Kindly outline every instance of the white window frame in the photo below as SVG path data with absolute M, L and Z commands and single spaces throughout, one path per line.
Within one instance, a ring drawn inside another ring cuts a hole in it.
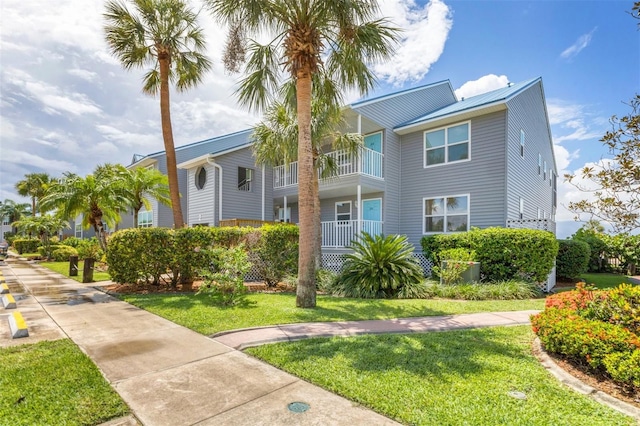
M 523 220 L 524 216 L 524 200 L 521 196 L 519 199 L 519 219 L 522 220 Z
M 250 168 L 251 167 L 238 166 L 238 181 L 237 190 L 243 192 L 252 192 L 252 187 L 253 187 L 252 183 L 254 174 L 254 169 Z M 240 173 L 241 168 L 245 170 L 245 179 L 243 184 L 239 181 Z
M 523 129 L 521 129 L 520 136 L 520 154 L 521 158 L 524 158 L 525 138 L 525 133 Z
M 463 231 L 447 231 L 447 222 L 446 199 L 449 198 L 467 197 L 467 210 L 466 214 L 467 220 L 467 227 L 466 231 L 470 231 L 470 217 L 471 201 L 470 192 L 465 194 L 448 195 L 442 196 L 426 197 L 422 199 L 422 231 L 423 235 L 444 234 L 448 234 L 460 232 L 465 232 Z M 427 217 L 434 217 L 434 215 L 426 215 L 426 201 L 428 200 L 441 199 L 439 198 L 445 199 L 444 205 L 445 209 L 442 215 L 436 215 L 439 216 L 443 216 L 443 223 L 444 231 L 440 232 L 427 232 L 425 223 Z M 460 216 L 463 214 L 454 214 L 451 216 Z
M 539 154 L 538 161 L 538 174 L 541 175 L 542 173 L 542 156 L 543 155 Z
M 543 169 L 543 180 L 546 180 L 547 176 L 547 163 L 545 159 Z
M 443 166 L 449 164 L 454 164 L 471 161 L 471 121 L 465 121 L 450 125 L 432 129 L 423 132 L 422 149 L 423 147 L 423 168 L 427 168 Z M 448 129 L 466 124 L 467 123 L 468 133 L 466 142 L 457 142 L 450 145 L 448 143 Z M 448 147 L 463 144 L 465 143 L 468 145 L 468 158 L 460 160 L 450 161 L 448 159 Z M 441 130 L 445 130 L 445 141 L 443 146 L 434 148 L 426 148 L 426 134 Z M 439 149 L 444 148 L 445 157 L 442 163 L 427 165 L 427 152 L 430 150 Z
M 278 210 L 278 220 L 281 222 L 290 222 L 291 220 L 291 207 L 289 206 L 287 207 L 286 208 L 286 213 L 284 207 L 279 207 Z
M 80 222 L 76 222 L 74 228 L 74 236 L 77 238 L 82 239 L 83 237 L 83 232 L 82 223 Z
M 207 175 L 209 174 L 207 169 L 205 166 L 201 166 L 196 169 L 194 176 L 194 184 L 195 188 L 199 191 L 204 189 L 206 187 L 208 180 L 209 176 Z M 199 179 L 201 171 L 202 172 L 204 172 L 204 181 L 202 185 L 199 184 Z
M 353 217 L 353 208 L 352 203 L 349 199 L 349 201 L 340 201 L 335 203 L 335 221 L 339 224 L 350 224 Z M 349 218 L 348 220 L 344 220 L 338 219 L 338 215 L 345 215 L 348 213 L 338 213 L 338 209 L 339 205 L 341 207 L 345 205 L 346 204 L 350 205 L 349 206 Z
M 146 210 L 144 211 L 139 211 L 138 216 L 138 228 L 148 228 L 153 227 L 153 210 Z M 150 220 L 148 221 L 145 220 L 144 223 L 141 219 L 141 215 L 145 214 L 144 215 L 146 216 L 150 216 Z
M 8 226 L 10 225 L 10 221 L 8 217 L 4 217 L 6 218 L 3 218 L 2 223 L 3 226 Z

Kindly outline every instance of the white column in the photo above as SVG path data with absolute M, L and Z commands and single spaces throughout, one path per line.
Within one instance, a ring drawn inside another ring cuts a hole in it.
M 285 194 L 284 199 L 284 215 L 283 213 L 284 218 L 284 222 L 287 223 L 287 197 Z
M 265 194 L 266 190 L 265 185 L 265 167 L 266 166 L 262 165 L 262 203 L 261 220 L 265 222 L 265 202 L 266 204 Z
M 357 185 L 357 199 L 356 203 L 357 211 L 357 234 L 359 234 L 362 228 L 362 210 L 361 206 L 362 202 L 361 195 L 361 185 Z

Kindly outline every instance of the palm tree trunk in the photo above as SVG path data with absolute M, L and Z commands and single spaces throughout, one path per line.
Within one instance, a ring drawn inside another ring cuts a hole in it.
M 138 224 L 139 210 L 141 209 L 137 208 L 135 210 L 134 208 L 133 219 L 133 227 L 134 229 L 138 228 Z
M 31 216 L 35 217 L 36 215 L 36 196 L 32 197 L 32 207 Z
M 321 207 L 319 193 L 319 180 L 317 170 L 314 166 L 314 189 L 315 193 L 314 198 L 314 217 L 315 239 L 315 270 L 322 268 L 322 260 L 321 256 L 322 248 L 322 239 L 321 216 Z
M 177 166 L 175 148 L 173 137 L 170 113 L 169 76 L 169 58 L 167 54 L 158 54 L 160 73 L 160 99 L 161 121 L 164 145 L 165 146 L 167 171 L 174 222 L 174 228 L 177 229 L 184 227 L 184 223 L 181 206 L 177 170 Z
M 311 138 L 311 73 L 307 70 L 300 70 L 297 74 L 296 88 L 298 129 L 298 144 L 299 180 L 298 185 L 299 205 L 299 253 L 298 280 L 296 306 L 303 308 L 311 308 L 316 306 L 315 271 L 316 228 L 315 223 L 315 195 L 313 179 L 314 168 Z

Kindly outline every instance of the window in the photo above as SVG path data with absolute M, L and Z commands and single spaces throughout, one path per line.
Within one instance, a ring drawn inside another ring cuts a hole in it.
M 554 172 L 550 169 L 549 170 L 549 186 L 552 187 L 553 187 L 553 180 L 555 176 Z
M 547 163 L 548 162 L 544 161 L 543 172 L 543 180 L 546 180 L 547 176 Z
M 461 195 L 457 196 L 453 196 L 434 198 L 426 198 L 423 200 L 424 218 L 423 233 L 462 232 L 469 230 L 469 195 Z
M 82 237 L 82 224 L 77 222 L 76 221 L 74 230 L 75 232 L 75 237 L 81 239 Z
M 524 216 L 524 199 L 520 197 L 519 202 L 519 219 L 522 220 Z
M 153 226 L 153 211 L 141 211 L 138 215 L 138 227 L 141 228 L 148 228 Z
M 278 208 L 278 218 L 279 222 L 290 222 L 291 218 L 291 207 L 287 207 L 285 212 L 285 207 L 282 207 Z
M 557 177 L 554 173 L 552 176 L 553 177 L 552 186 L 552 205 L 555 209 L 557 206 Z
M 349 222 L 351 219 L 351 201 L 345 201 L 341 202 L 337 202 L 335 205 L 335 217 L 337 222 Z
M 425 149 L 424 160 L 424 167 L 460 161 L 468 160 L 470 147 L 469 128 L 469 123 L 465 123 L 460 125 L 444 128 L 424 133 L 424 145 Z
M 524 158 L 524 154 L 525 138 L 525 134 L 524 130 L 521 129 L 520 136 L 520 154 L 522 158 Z
M 541 209 L 539 207 L 537 210 L 537 219 L 541 219 L 543 215 L 543 213 Z
M 543 155 L 539 154 L 538 161 L 538 174 L 541 175 L 542 171 L 542 156 Z
M 10 221 L 8 217 L 4 217 L 2 223 L 5 227 L 6 226 L 10 225 Z
M 243 191 L 251 191 L 251 185 L 253 173 L 253 170 L 249 168 L 238 167 L 238 190 Z
M 207 181 L 207 172 L 205 168 L 204 167 L 200 167 L 196 172 L 195 177 L 195 185 L 198 190 L 202 190 L 204 187 Z

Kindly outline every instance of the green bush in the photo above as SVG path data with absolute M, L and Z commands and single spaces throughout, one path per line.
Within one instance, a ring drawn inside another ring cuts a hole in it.
M 296 275 L 298 266 L 298 252 L 299 230 L 297 226 L 290 224 L 283 223 L 281 224 L 267 224 L 260 228 L 261 235 L 258 242 L 252 251 L 257 258 L 256 263 L 257 270 L 263 278 L 266 284 L 270 287 L 277 285 L 286 275 Z
M 466 300 L 519 300 L 535 298 L 540 296 L 541 292 L 535 284 L 529 282 L 513 280 L 500 282 L 477 284 L 478 283 L 446 284 L 441 284 L 436 281 L 430 281 L 426 282 L 426 293 L 429 298 L 435 297 Z
M 77 249 L 80 244 L 83 240 L 74 236 L 72 236 L 64 239 L 59 243 L 66 246 L 72 247 Z
M 558 278 L 572 280 L 579 278 L 581 274 L 587 272 L 591 253 L 589 246 L 586 242 L 578 240 L 558 240 L 559 246 L 558 254 L 556 260 L 556 274 Z
M 17 237 L 16 233 L 15 233 L 11 231 L 5 231 L 3 235 L 5 240 L 8 244 L 9 246 L 13 246 L 13 243 L 14 241 Z
M 244 275 L 250 270 L 252 264 L 248 261 L 248 257 L 242 245 L 238 245 L 231 248 L 218 247 L 204 252 L 211 264 L 209 268 L 204 269 L 200 272 L 204 278 L 204 283 L 199 289 L 198 294 L 207 294 L 215 305 L 228 306 L 236 305 L 244 302 L 247 290 L 243 280 Z
M 79 241 L 76 247 L 80 259 L 86 259 L 88 258 L 97 260 L 101 260 L 104 255 L 104 253 L 97 238 L 93 237 L 89 239 L 83 239 Z
M 49 246 L 48 247 L 42 246 L 38 246 L 37 251 L 39 255 L 43 258 L 50 258 L 54 257 L 52 252 L 59 247 L 59 244 L 49 244 Z
M 38 239 L 32 239 L 34 238 L 28 239 L 21 238 L 13 240 L 13 246 L 19 254 L 28 253 L 33 253 L 37 252 L 38 248 L 41 244 L 41 241 Z
M 58 248 L 53 249 L 52 253 L 52 257 L 55 262 L 62 262 L 69 261 L 70 256 L 78 256 L 78 251 L 74 248 L 70 246 L 60 245 L 56 247 Z
M 600 292 L 599 295 L 591 300 L 584 309 L 583 315 L 587 318 L 601 321 L 613 324 L 619 325 L 637 334 L 640 334 L 640 287 L 629 284 L 622 284 L 616 288 L 604 292 Z
M 213 228 L 207 227 L 194 227 L 192 228 L 184 228 L 176 230 L 173 235 L 174 241 L 174 256 L 173 271 L 176 279 L 182 283 L 191 283 L 201 270 L 209 266 L 210 257 L 207 251 L 214 246 L 214 235 Z
M 481 263 L 481 276 L 483 281 L 503 281 L 515 279 L 521 279 L 542 282 L 546 280 L 553 267 L 554 262 L 558 249 L 558 243 L 553 234 L 547 231 L 523 229 L 501 228 L 489 228 L 480 230 L 476 229 L 468 232 L 449 234 L 437 234 L 423 237 L 422 242 L 423 252 L 437 264 L 438 258 L 438 253 L 445 249 L 458 248 L 473 250 L 478 254 L 476 260 Z
M 352 243 L 354 252 L 346 255 L 342 271 L 335 283 L 329 290 L 334 295 L 349 297 L 368 298 L 396 298 L 404 286 L 415 286 L 423 280 L 423 270 L 413 257 L 413 247 L 408 241 L 406 236 L 398 235 L 380 236 L 382 235 L 372 236 L 364 232 L 357 240 Z
M 605 235 L 594 231 L 584 230 L 581 227 L 571 238 L 572 240 L 581 241 L 589 245 L 590 253 L 587 272 L 604 272 L 610 269 L 606 260 L 610 255 L 611 250 L 605 238 Z

